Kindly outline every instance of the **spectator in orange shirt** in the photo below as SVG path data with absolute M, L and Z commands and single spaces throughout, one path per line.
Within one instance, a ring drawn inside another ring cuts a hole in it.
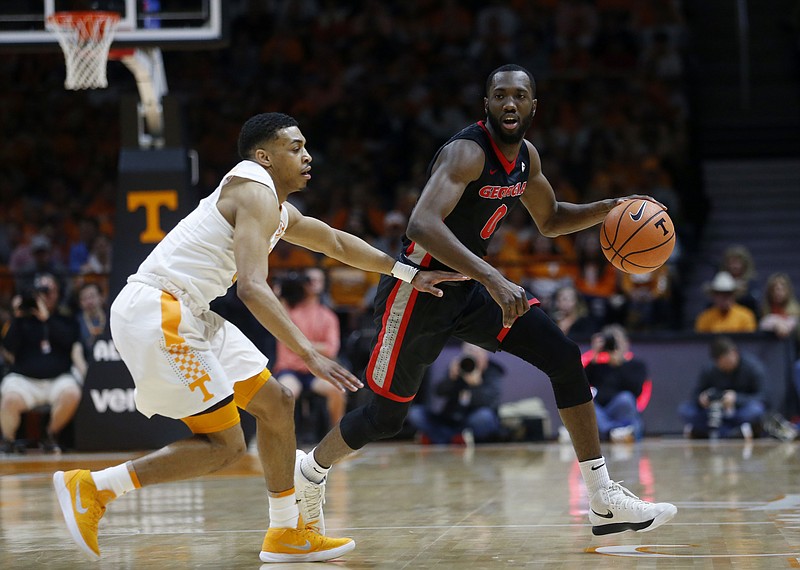
M 618 271 L 607 260 L 601 251 L 598 226 L 584 230 L 577 235 L 575 241 L 575 248 L 577 252 L 577 275 L 575 281 L 575 286 L 585 299 L 589 313 L 599 325 L 621 321 L 625 303 L 625 297 L 619 292 L 618 281 Z
M 713 303 L 711 307 L 701 312 L 695 323 L 695 331 L 699 333 L 727 333 L 754 332 L 757 328 L 757 323 L 755 315 L 751 310 L 735 302 L 737 287 L 736 281 L 729 272 L 721 271 L 716 274 L 709 287 Z

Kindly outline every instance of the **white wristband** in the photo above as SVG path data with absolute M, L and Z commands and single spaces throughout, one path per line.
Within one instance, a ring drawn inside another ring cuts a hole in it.
M 391 272 L 392 276 L 405 282 L 411 283 L 414 278 L 419 271 L 419 269 L 409 265 L 404 264 L 398 261 L 394 265 Z

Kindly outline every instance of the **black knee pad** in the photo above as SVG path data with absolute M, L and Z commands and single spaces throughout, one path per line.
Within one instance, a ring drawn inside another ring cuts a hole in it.
M 567 408 L 586 403 L 592 400 L 591 390 L 581 360 L 580 348 L 572 341 L 565 338 L 566 342 L 558 343 L 558 349 L 552 360 L 552 366 L 547 372 L 553 387 L 554 395 L 558 409 Z
M 369 400 L 366 404 L 347 413 L 342 419 L 339 425 L 343 439 L 348 446 L 353 449 L 359 449 L 370 442 L 391 437 L 400 432 L 411 403 L 395 402 L 386 398 L 370 393 Z
M 591 401 L 591 392 L 581 360 L 581 354 L 578 345 L 566 336 L 541 309 L 534 307 L 516 322 L 501 344 L 501 349 L 517 356 L 532 364 L 547 374 L 551 381 L 556 402 L 558 408 L 568 408 Z

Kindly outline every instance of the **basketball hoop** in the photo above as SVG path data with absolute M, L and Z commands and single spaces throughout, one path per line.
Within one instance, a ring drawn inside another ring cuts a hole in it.
M 110 46 L 120 18 L 119 13 L 102 11 L 72 11 L 70 12 L 56 12 L 47 18 L 47 29 L 55 35 L 64 53 L 67 71 L 65 83 L 65 88 L 72 90 L 103 88 L 107 87 L 106 67 Z

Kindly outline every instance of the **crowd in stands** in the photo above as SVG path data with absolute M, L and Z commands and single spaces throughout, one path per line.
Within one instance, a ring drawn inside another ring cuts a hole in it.
M 537 80 L 538 111 L 528 136 L 542 155 L 543 170 L 560 200 L 581 202 L 636 193 L 649 194 L 668 206 L 678 232 L 678 245 L 668 264 L 651 274 L 637 276 L 618 273 L 601 255 L 597 228 L 554 239 L 543 238 L 522 208 L 509 214 L 488 255 L 512 279 L 526 286 L 571 336 L 586 338 L 612 322 L 622 324 L 630 333 L 693 329 L 695 315 L 683 316 L 684 262 L 695 248 L 702 215 L 689 197 L 702 191 L 694 181 L 685 72 L 687 32 L 679 0 L 415 1 L 394 3 L 366 0 L 344 3 L 322 0 L 256 2 L 230 2 L 229 45 L 208 51 L 164 51 L 170 95 L 181 100 L 188 144 L 199 152 L 201 169 L 196 197 L 208 195 L 236 160 L 235 143 L 243 118 L 262 111 L 278 110 L 297 117 L 314 158 L 314 179 L 309 190 L 291 199 L 301 210 L 358 235 L 393 255 L 436 149 L 460 128 L 483 117 L 483 79 L 496 66 L 513 61 L 531 70 Z M 115 62 L 109 63 L 109 89 L 75 93 L 62 90 L 64 67 L 61 53 L 9 54 L 0 61 L 0 76 L 18 88 L 0 92 L 0 117 L 7 128 L 0 149 L 0 193 L 0 319 L 7 321 L 11 297 L 32 277 L 45 270 L 62 278 L 65 296 L 77 307 L 77 294 L 84 282 L 102 282 L 111 267 L 119 139 L 119 95 L 133 90 L 133 77 Z M 345 335 L 369 319 L 370 292 L 378 278 L 282 243 L 269 258 L 272 276 L 316 266 L 327 273 L 327 301 L 340 316 Z M 733 248 L 721 267 L 736 282 L 737 302 L 750 309 L 763 330 L 783 331 L 793 321 L 792 284 L 784 280 L 767 287 L 768 299 L 753 289 L 751 260 L 743 248 Z
M 297 199 L 298 207 L 393 253 L 436 148 L 460 128 L 482 117 L 483 79 L 490 70 L 506 62 L 517 62 L 535 73 L 539 106 L 529 137 L 543 156 L 543 167 L 560 200 L 581 201 L 646 192 L 668 205 L 684 242 L 691 244 L 696 232 L 681 192 L 692 192 L 684 73 L 685 28 L 679 1 L 661 0 L 645 3 L 628 0 L 497 2 L 419 0 L 397 4 L 367 0 L 345 4 L 320 0 L 298 2 L 231 2 L 229 46 L 210 51 L 166 51 L 165 60 L 170 94 L 183 102 L 188 142 L 200 155 L 201 173 L 197 197 L 208 194 L 236 160 L 234 143 L 243 118 L 260 111 L 279 110 L 297 117 L 308 140 L 316 171 L 312 188 Z M 5 206 L 0 213 L 0 263 L 5 270 L 0 305 L 7 306 L 20 275 L 30 276 L 43 269 L 65 276 L 102 274 L 109 268 L 119 144 L 119 95 L 132 87 L 132 77 L 116 63 L 109 63 L 110 89 L 78 93 L 64 91 L 61 54 L 12 54 L 0 63 L 0 74 L 21 88 L 0 93 L 0 112 L 9 135 L 0 142 L 0 158 L 13 167 L 0 172 L 0 192 Z M 595 230 L 554 240 L 542 237 L 522 210 L 509 218 L 489 255 L 551 307 L 555 290 L 572 283 L 586 300 L 598 325 L 619 319 L 634 330 L 680 327 L 671 316 L 678 303 L 679 253 L 661 275 L 634 281 L 611 270 L 599 254 Z M 331 296 L 340 314 L 362 311 L 373 279 L 283 245 L 270 260 L 276 271 L 319 265 L 328 272 Z M 65 289 L 73 297 L 84 278 Z

